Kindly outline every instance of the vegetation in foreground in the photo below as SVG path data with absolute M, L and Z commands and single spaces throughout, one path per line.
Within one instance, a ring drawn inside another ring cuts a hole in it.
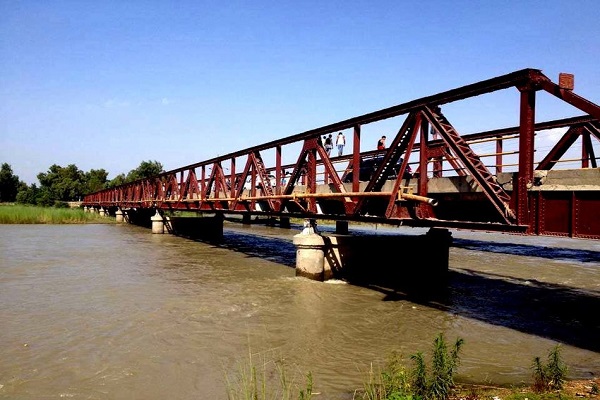
M 371 365 L 362 388 L 354 391 L 353 400 L 571 400 L 584 398 L 593 399 L 600 399 L 600 377 L 593 380 L 567 381 L 566 376 L 568 368 L 561 358 L 560 344 L 550 350 L 545 363 L 539 357 L 535 357 L 531 366 L 533 382 L 533 386 L 513 387 L 496 387 L 487 385 L 459 384 L 454 383 L 454 376 L 460 361 L 460 351 L 464 343 L 462 339 L 457 339 L 450 349 L 441 333 L 434 339 L 430 365 L 421 351 L 410 356 L 412 367 L 405 366 L 399 354 L 393 353 L 383 368 L 375 368 Z M 248 399 L 256 400 L 261 399 L 304 400 L 320 398 L 320 393 L 313 391 L 313 380 L 310 371 L 299 383 L 296 379 L 298 373 L 293 373 L 293 379 L 289 379 L 289 373 L 281 360 L 273 361 L 264 356 L 254 356 L 250 353 L 248 358 L 233 374 L 226 374 L 227 394 L 229 400 Z M 261 360 L 255 363 L 257 357 Z
M 313 396 L 313 383 L 310 371 L 305 377 L 305 383 L 300 383 L 296 372 L 290 373 L 284 361 L 281 357 L 274 359 L 265 354 L 255 355 L 249 350 L 248 358 L 239 363 L 237 369 L 231 374 L 225 374 L 225 378 L 228 400 L 257 400 L 261 399 L 302 400 L 310 400 Z
M 116 219 L 105 217 L 95 213 L 86 213 L 82 208 L 62 208 L 20 205 L 2 205 L 0 208 L 0 224 L 72 224 L 95 223 L 114 223 Z

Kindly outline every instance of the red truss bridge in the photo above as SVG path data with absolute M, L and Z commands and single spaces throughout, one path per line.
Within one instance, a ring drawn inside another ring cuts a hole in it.
M 220 215 L 262 216 L 285 220 L 295 218 L 369 222 L 420 227 L 433 227 L 510 232 L 529 235 L 552 235 L 600 239 L 600 170 L 597 165 L 600 140 L 600 106 L 574 93 L 574 75 L 561 73 L 557 84 L 537 69 L 524 69 L 507 74 L 401 104 L 166 172 L 156 176 L 86 195 L 82 206 L 113 212 L 117 210 L 147 210 L 161 214 L 183 210 Z M 514 90 L 518 125 L 474 133 L 462 134 L 452 122 L 452 109 L 455 104 L 478 101 L 487 95 L 501 90 Z M 535 122 L 537 92 L 569 106 L 573 117 Z M 390 133 L 378 132 L 387 136 L 387 147 L 383 150 L 361 151 L 361 135 L 383 121 L 388 125 L 398 122 Z M 346 135 L 346 155 L 338 156 L 335 147 L 328 156 L 320 138 L 331 133 L 335 137 L 342 130 Z

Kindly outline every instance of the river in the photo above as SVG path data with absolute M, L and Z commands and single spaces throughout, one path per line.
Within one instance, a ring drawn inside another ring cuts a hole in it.
M 437 334 L 441 332 L 450 344 L 460 336 L 464 341 L 456 380 L 509 385 L 530 382 L 533 357 L 545 358 L 549 350 L 560 342 L 563 358 L 569 367 L 569 378 L 582 379 L 600 375 L 600 241 L 545 237 L 529 237 L 456 231 L 450 254 L 450 280 L 448 294 L 441 300 L 414 299 L 381 288 L 356 286 L 339 281 L 316 282 L 294 276 L 295 250 L 291 238 L 300 230 L 227 224 L 222 244 L 204 243 L 170 235 L 152 235 L 149 229 L 125 225 L 0 225 L 0 399 L 227 399 L 227 379 L 235 379 L 251 355 L 260 372 L 263 366 L 286 365 L 286 376 L 301 383 L 308 372 L 313 376 L 315 399 L 351 399 L 354 390 L 362 387 L 371 364 L 378 366 L 395 350 L 410 364 L 410 355 L 422 350 L 427 355 Z M 413 228 L 362 228 L 376 234 L 420 234 L 425 232 Z M 413 254 L 408 262 L 418 263 Z

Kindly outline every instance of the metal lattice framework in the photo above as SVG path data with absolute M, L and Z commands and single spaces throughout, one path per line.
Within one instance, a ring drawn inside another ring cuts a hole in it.
M 514 231 L 530 234 L 553 234 L 600 238 L 600 224 L 597 220 L 600 207 L 600 180 L 596 189 L 563 193 L 559 201 L 541 191 L 532 191 L 537 171 L 551 170 L 579 138 L 581 143 L 580 169 L 598 169 L 593 140 L 600 141 L 600 107 L 574 93 L 572 89 L 572 76 L 562 73 L 558 85 L 534 68 L 519 71 L 412 101 L 163 173 L 156 176 L 86 195 L 83 202 L 84 206 L 128 209 L 153 208 L 160 210 L 189 210 L 207 213 L 245 214 L 358 221 L 368 221 L 415 226 L 455 227 L 473 229 Z M 517 88 L 520 98 L 519 126 L 465 135 L 461 135 L 440 109 L 446 104 L 509 88 Z M 403 115 L 407 116 L 389 146 L 383 151 L 360 152 L 361 129 L 368 124 Z M 444 165 L 449 165 L 454 177 L 476 188 L 479 212 L 453 212 L 452 207 L 467 197 L 474 197 L 473 191 L 451 199 L 431 189 L 436 180 L 450 179 Z M 544 91 L 580 110 L 584 115 L 535 124 L 535 104 L 537 91 Z M 321 136 L 348 129 L 352 130 L 352 154 L 330 158 L 320 143 Z M 534 162 L 534 138 L 537 132 L 564 127 L 565 134 L 536 166 Z M 511 140 L 517 142 L 518 171 L 508 175 L 508 181 L 500 178 L 503 172 L 503 145 Z M 570 199 L 568 228 L 552 231 L 545 228 L 547 219 L 561 213 L 564 195 Z M 282 165 L 282 148 L 291 144 L 302 145 L 294 164 Z M 491 157 L 477 152 L 473 145 L 485 141 L 494 143 L 493 165 L 486 165 L 482 160 Z M 267 151 L 275 152 L 270 166 L 262 158 Z M 435 206 L 443 197 L 447 200 L 442 212 Z M 366 165 L 373 166 L 367 177 L 362 177 Z M 411 165 L 415 166 L 413 175 L 403 174 Z M 580 223 L 583 219 L 593 221 L 584 226 Z

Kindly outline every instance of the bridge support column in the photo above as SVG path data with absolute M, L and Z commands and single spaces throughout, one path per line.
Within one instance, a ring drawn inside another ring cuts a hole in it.
M 155 215 L 151 217 L 152 231 L 153 234 L 163 234 L 165 226 L 163 216 L 159 214 L 161 213 L 157 210 Z
M 107 215 L 107 211 L 102 207 L 100 207 L 99 212 L 100 216 L 105 216 Z
M 336 233 L 339 234 L 348 234 L 349 231 L 348 226 L 348 221 L 336 221 Z
M 283 228 L 289 229 L 291 227 L 290 222 L 290 218 L 288 217 L 280 217 L 280 227 Z
M 306 220 L 304 224 L 304 228 L 302 232 L 294 236 L 293 242 L 296 247 L 296 276 L 302 276 L 314 280 L 321 281 L 325 280 L 324 261 L 324 256 L 325 242 L 322 236 L 317 232 L 315 220 Z
M 123 211 L 119 208 L 118 208 L 115 213 L 116 221 L 117 223 L 121 223 L 124 222 L 124 215 Z
M 247 225 L 251 224 L 251 215 L 247 213 L 245 214 L 243 214 L 242 221 L 243 224 Z
M 88 206 L 84 206 L 83 209 L 84 213 L 89 213 L 90 211 L 90 210 Z

